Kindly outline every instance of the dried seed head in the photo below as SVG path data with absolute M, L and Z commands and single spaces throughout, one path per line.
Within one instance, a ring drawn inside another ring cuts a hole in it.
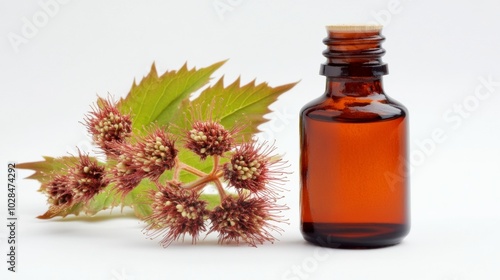
M 92 136 L 95 143 L 109 156 L 113 156 L 117 155 L 116 151 L 112 148 L 114 143 L 123 143 L 130 135 L 132 130 L 130 116 L 121 114 L 117 108 L 110 100 L 100 99 L 101 103 L 95 107 L 93 111 L 88 114 L 85 121 L 88 131 Z
M 153 213 L 146 220 L 150 224 L 145 228 L 145 232 L 151 239 L 161 237 L 160 245 L 167 247 L 172 242 L 180 239 L 184 240 L 186 233 L 192 237 L 192 244 L 196 243 L 200 232 L 205 231 L 205 222 L 208 212 L 206 209 L 207 202 L 199 200 L 199 193 L 173 186 L 166 186 L 160 187 L 158 191 L 152 191 L 150 195 L 153 201 L 152 205 Z
M 74 185 L 73 192 L 77 201 L 87 202 L 91 199 L 109 184 L 109 180 L 106 176 L 104 166 L 100 166 L 95 159 L 91 158 L 87 155 L 79 154 L 79 160 L 75 166 L 70 170 L 70 175 L 74 181 Z
M 186 139 L 186 147 L 200 156 L 201 159 L 204 159 L 208 156 L 218 155 L 219 156 L 228 151 L 232 148 L 234 142 L 233 133 L 227 130 L 220 124 L 218 122 L 210 121 L 201 122 L 201 121 L 194 122 L 191 130 L 187 132 Z
M 266 146 L 266 142 L 258 146 L 254 141 L 249 143 L 245 143 L 238 147 L 231 158 L 231 162 L 224 165 L 224 178 L 234 187 L 239 191 L 248 190 L 253 193 L 263 192 L 265 194 L 273 195 L 282 188 L 280 186 L 284 180 L 284 176 L 287 172 L 283 170 L 286 166 L 279 156 L 269 156 L 276 149 L 271 146 Z
M 149 178 L 154 181 L 156 181 L 163 174 L 165 170 L 171 170 L 175 165 L 175 161 L 178 151 L 174 146 L 175 142 L 162 128 L 156 128 L 155 130 L 143 139 L 139 140 L 128 153 L 132 160 L 134 168 L 144 173 L 144 176 Z
M 52 180 L 41 190 L 46 193 L 48 197 L 48 202 L 54 206 L 67 207 L 80 202 L 87 203 L 97 194 L 107 186 L 109 181 L 106 177 L 105 171 L 103 166 L 100 166 L 96 160 L 86 155 L 79 154 L 77 161 L 69 164 L 59 173 L 53 175 Z
M 117 164 L 112 167 L 110 174 L 110 180 L 114 185 L 114 190 L 121 194 L 123 198 L 124 197 L 137 186 L 144 177 L 144 174 L 136 169 L 133 162 L 133 158 L 130 151 L 134 150 L 131 144 L 123 143 L 118 145 L 112 146 L 114 150 L 119 152 L 120 154 L 117 158 Z
M 135 144 L 124 143 L 112 145 L 112 148 L 118 152 L 117 163 L 111 170 L 111 181 L 115 183 L 115 189 L 124 196 L 136 187 L 144 178 L 148 178 L 156 182 L 162 174 L 167 170 L 171 169 L 175 166 L 178 150 L 174 147 L 175 142 L 171 138 L 171 136 L 162 129 L 157 128 L 143 138 L 138 138 Z
M 236 198 L 232 196 L 227 196 L 209 215 L 211 222 L 211 228 L 209 232 L 219 232 L 219 243 L 223 244 L 233 242 L 239 243 L 241 241 L 245 242 L 252 246 L 256 246 L 256 244 L 261 244 L 267 241 L 272 242 L 276 239 L 271 235 L 271 231 L 283 231 L 278 227 L 269 222 L 283 222 L 282 217 L 277 214 L 287 207 L 275 205 L 275 200 L 261 197 L 256 197 L 252 198 L 247 196 L 240 196 Z
M 48 202 L 55 206 L 69 206 L 73 204 L 74 198 L 72 182 L 68 175 L 55 175 L 52 179 L 46 186 L 44 191 L 45 191 L 48 197 Z

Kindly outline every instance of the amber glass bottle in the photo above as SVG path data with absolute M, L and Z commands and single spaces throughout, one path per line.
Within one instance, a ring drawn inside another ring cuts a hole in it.
M 385 51 L 380 47 L 383 39 L 380 26 L 327 26 L 328 36 L 324 41 L 328 48 L 323 53 L 328 62 L 322 65 L 321 74 L 327 77 L 325 94 L 302 108 L 300 121 L 301 159 L 301 228 L 304 238 L 308 241 L 322 246 L 340 248 L 373 248 L 398 244 L 409 233 L 409 195 L 407 171 L 407 144 L 408 112 L 404 106 L 389 98 L 384 92 L 382 86 L 382 75 L 387 74 L 387 65 L 380 60 Z

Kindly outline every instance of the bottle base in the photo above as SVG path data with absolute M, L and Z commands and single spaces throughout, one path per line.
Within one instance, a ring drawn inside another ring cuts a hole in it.
M 306 222 L 302 224 L 302 234 L 305 240 L 314 244 L 324 247 L 347 249 L 361 249 L 380 248 L 395 245 L 401 242 L 404 237 L 409 233 L 409 226 L 405 224 L 375 223 L 314 223 Z

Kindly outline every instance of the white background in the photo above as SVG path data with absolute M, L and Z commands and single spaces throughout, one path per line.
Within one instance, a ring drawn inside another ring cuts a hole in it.
M 279 242 L 253 248 L 245 246 L 218 246 L 212 236 L 197 245 L 175 244 L 165 250 L 140 232 L 144 224 L 116 208 L 110 219 L 107 212 L 95 219 L 73 218 L 45 221 L 34 218 L 46 210 L 45 196 L 37 192 L 38 183 L 30 180 L 18 180 L 19 243 L 17 275 L 7 272 L 6 256 L 7 248 L 7 226 L 0 226 L 1 279 L 241 279 L 430 279 L 451 280 L 500 278 L 500 163 L 500 130 L 499 7 L 496 1 L 421 1 L 399 0 L 358 1 L 253 0 L 147 1 L 61 1 L 47 14 L 38 1 L 2 1 L 0 5 L 0 112 L 1 181 L 6 181 L 6 161 L 24 162 L 40 160 L 42 155 L 61 156 L 74 151 L 77 144 L 83 149 L 88 141 L 80 121 L 98 95 L 126 96 L 133 80 L 145 76 L 154 60 L 160 72 L 179 68 L 186 60 L 190 66 L 203 67 L 220 60 L 231 59 L 214 75 L 232 81 L 240 74 L 245 83 L 255 78 L 260 82 L 268 81 L 273 86 L 300 80 L 299 84 L 273 105 L 272 125 L 264 125 L 262 139 L 275 139 L 280 152 L 285 152 L 292 172 L 285 201 L 291 209 L 284 214 L 291 220 Z M 411 114 L 412 228 L 410 235 L 398 246 L 374 250 L 346 250 L 324 249 L 304 243 L 299 231 L 298 138 L 298 113 L 302 105 L 323 93 L 325 78 L 318 75 L 319 66 L 324 60 L 322 39 L 327 35 L 323 27 L 329 23 L 384 23 L 386 60 L 391 74 L 383 79 L 386 93 L 407 106 Z M 6 183 L 1 183 L 0 224 L 6 223 Z M 36 31 L 22 35 L 27 21 L 37 23 Z M 22 43 L 11 43 L 12 34 L 25 38 Z M 20 170 L 21 178 L 30 174 Z

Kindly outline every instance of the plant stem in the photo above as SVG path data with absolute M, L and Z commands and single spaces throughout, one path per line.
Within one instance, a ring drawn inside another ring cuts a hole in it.
M 223 176 L 223 172 L 219 170 L 215 169 L 210 174 L 206 174 L 202 176 L 196 180 L 189 183 L 183 186 L 183 188 L 192 190 L 197 191 L 201 190 L 206 185 L 211 182 L 213 182 L 216 186 L 222 199 L 223 198 L 225 197 L 225 192 L 219 178 Z
M 173 181 L 179 181 L 181 168 L 181 164 L 182 164 L 176 156 L 175 161 L 175 167 L 173 177 Z
M 221 201 L 226 197 L 226 193 L 219 179 L 217 178 L 218 179 L 214 180 L 214 184 L 215 184 L 219 193 L 221 200 Z
M 212 172 L 211 170 L 210 174 L 215 174 L 218 169 L 219 160 L 219 156 L 218 155 L 214 155 L 213 158 L 213 163 Z
M 183 186 L 186 189 L 193 189 L 200 186 L 201 185 L 205 185 L 210 182 L 213 181 L 214 178 L 213 177 L 206 174 L 206 176 L 201 177 L 196 180 L 189 183 Z
M 181 162 L 179 162 L 179 168 L 187 171 L 191 173 L 200 177 L 203 177 L 208 175 L 208 174 L 189 165 L 185 164 Z
M 211 172 L 207 174 L 193 167 L 178 161 L 176 168 L 174 172 L 174 180 L 178 180 L 180 176 L 180 170 L 184 169 L 189 172 L 200 177 L 196 180 L 189 183 L 183 186 L 183 188 L 192 190 L 197 192 L 204 188 L 208 183 L 213 182 L 215 185 L 222 200 L 226 197 L 226 193 L 219 178 L 223 176 L 223 171 L 219 169 L 219 156 L 215 155 L 213 158 L 213 166 Z
M 206 185 L 207 184 L 199 184 L 201 185 L 192 188 L 192 191 L 197 192 L 198 192 L 203 189 Z

